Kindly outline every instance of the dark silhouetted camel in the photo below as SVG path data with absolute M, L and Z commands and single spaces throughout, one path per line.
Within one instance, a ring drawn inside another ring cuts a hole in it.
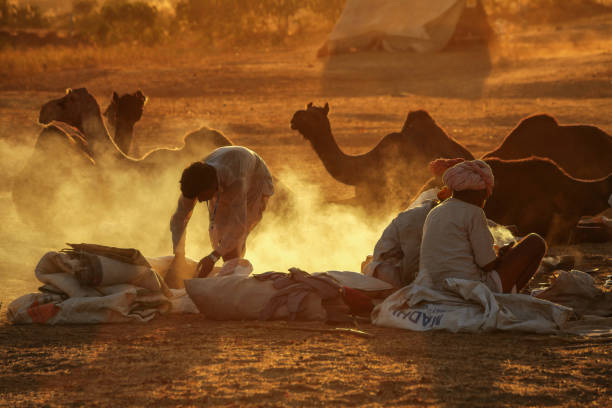
M 139 90 L 131 94 L 125 94 L 120 97 L 116 92 L 113 92 L 110 104 L 103 114 L 106 118 L 115 142 L 122 152 L 129 155 L 133 139 L 134 127 L 135 123 L 141 119 L 147 99 L 147 97 Z
M 612 136 L 597 127 L 586 125 L 559 125 L 555 119 L 548 115 L 535 115 L 522 120 L 502 142 L 496 149 L 484 155 L 483 158 L 496 157 L 508 160 L 524 158 L 534 156 L 550 158 L 572 176 L 584 179 L 592 179 L 602 177 L 612 173 Z
M 436 124 L 428 113 L 424 111 L 410 112 L 401 131 L 389 134 L 382 138 L 373 149 L 363 155 L 348 155 L 343 152 L 334 139 L 328 117 L 329 105 L 322 107 L 315 106 L 309 103 L 306 109 L 297 111 L 291 121 L 291 128 L 299 131 L 310 143 L 331 176 L 342 183 L 355 186 L 356 197 L 361 204 L 368 206 L 374 205 L 395 209 L 430 176 L 427 165 L 431 160 L 440 157 L 452 158 L 457 157 L 473 159 L 472 154 L 454 139 L 450 137 Z

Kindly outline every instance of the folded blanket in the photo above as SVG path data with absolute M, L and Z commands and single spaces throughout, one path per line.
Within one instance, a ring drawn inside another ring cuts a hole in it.
M 105 254 L 123 253 L 125 259 L 129 258 L 135 263 L 126 263 L 101 255 L 84 251 L 84 247 L 79 247 L 61 252 L 48 252 L 41 259 L 35 269 L 35 275 L 43 284 L 40 289 L 41 293 L 28 294 L 13 301 L 8 308 L 8 321 L 15 323 L 42 323 L 49 324 L 147 321 L 160 314 L 169 312 L 171 308 L 171 293 L 157 273 L 148 266 L 144 265 L 139 256 L 127 256 L 128 252 L 133 254 L 132 250 L 123 251 L 103 250 Z

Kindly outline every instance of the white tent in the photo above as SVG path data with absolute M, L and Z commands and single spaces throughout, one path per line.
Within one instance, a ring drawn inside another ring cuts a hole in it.
M 327 41 L 319 51 L 317 56 L 322 56 L 365 49 L 383 49 L 389 51 L 408 51 L 425 52 L 438 51 L 445 47 L 455 32 L 458 23 L 466 7 L 471 8 L 479 7 L 482 11 L 482 5 L 477 0 L 347 0 L 345 7 Z

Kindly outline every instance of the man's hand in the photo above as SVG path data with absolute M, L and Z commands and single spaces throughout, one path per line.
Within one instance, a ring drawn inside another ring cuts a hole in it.
M 516 243 L 512 242 L 505 245 L 498 249 L 498 258 L 503 258 L 515 244 Z
M 212 257 L 209 255 L 203 258 L 202 258 L 198 264 L 197 269 L 198 277 L 200 278 L 204 278 L 208 276 L 211 272 L 214 266 L 215 262 Z

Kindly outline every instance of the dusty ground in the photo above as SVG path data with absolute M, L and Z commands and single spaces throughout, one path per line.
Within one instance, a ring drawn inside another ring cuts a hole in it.
M 328 331 L 325 325 L 290 326 L 280 323 L 215 323 L 194 316 L 161 318 L 148 324 L 133 326 L 17 327 L 6 324 L 6 304 L 13 299 L 38 287 L 32 276 L 33 266 L 45 250 L 61 247 L 64 241 L 37 235 L 17 219 L 7 191 L 0 193 L 2 230 L 0 234 L 0 313 L 0 406 L 67 405 L 83 406 L 245 405 L 315 405 L 586 406 L 607 406 L 611 402 L 612 344 L 559 336 L 541 336 L 507 333 L 471 335 L 440 333 L 422 334 L 364 326 L 375 337 L 366 339 Z M 612 134 L 612 19 L 610 15 L 559 26 L 544 26 L 504 33 L 489 51 L 480 48 L 456 49 L 433 55 L 364 53 L 318 61 L 314 56 L 322 37 L 294 49 L 211 55 L 165 63 L 136 60 L 127 55 L 123 64 L 55 69 L 50 65 L 44 73 L 26 74 L 0 71 L 0 133 L 3 139 L 2 171 L 7 178 L 19 168 L 21 156 L 35 141 L 39 105 L 61 95 L 65 87 L 87 87 L 105 107 L 113 90 L 122 93 L 142 89 L 151 99 L 136 129 L 136 155 L 158 145 L 178 145 L 183 134 L 203 124 L 219 129 L 236 143 L 258 150 L 276 174 L 292 168 L 307 182 L 320 186 L 325 199 L 348 198 L 353 191 L 331 179 L 310 147 L 288 126 L 292 114 L 309 102 L 331 103 L 330 122 L 339 144 L 348 154 L 368 151 L 383 135 L 400 129 L 408 110 L 427 109 L 443 128 L 478 155 L 491 149 L 525 116 L 542 112 L 552 113 L 562 123 L 590 123 Z M 610 244 L 550 248 L 552 254 L 577 254 L 580 269 L 600 268 L 594 275 L 600 284 L 612 272 Z M 350 261 L 317 252 L 316 258 L 329 269 L 356 269 L 366 253 L 360 252 Z M 118 235 L 114 241 L 139 246 Z M 374 242 L 365 242 L 363 248 L 372 248 Z M 299 326 L 318 330 L 304 332 Z

